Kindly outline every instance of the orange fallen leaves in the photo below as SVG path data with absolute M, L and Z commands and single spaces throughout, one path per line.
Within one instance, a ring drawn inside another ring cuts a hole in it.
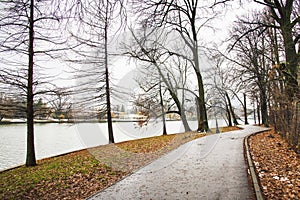
M 114 144 L 105 145 L 71 153 L 56 157 L 49 158 L 38 161 L 38 166 L 34 167 L 20 167 L 0 173 L 0 199 L 84 199 L 93 194 L 107 187 L 121 179 L 125 176 L 183 144 L 197 138 L 205 136 L 205 134 L 200 134 L 196 132 L 187 132 L 181 134 L 162 136 L 131 141 Z M 238 129 L 237 128 L 223 128 L 222 132 Z
M 172 135 L 168 135 L 164 136 L 141 139 L 133 141 L 127 141 L 119 143 L 116 144 L 116 146 L 125 150 L 136 153 L 148 153 L 158 151 L 165 147 L 169 145 L 175 137 L 177 135 L 173 134 Z
M 113 170 L 113 169 L 98 161 L 86 150 L 80 151 L 57 157 L 50 158 L 38 161 L 38 166 L 29 168 L 24 166 L 0 173 L 1 182 L 0 195 L 0 199 L 83 199 L 107 186 L 117 181 L 125 175 L 124 172 Z
M 197 133 L 191 132 L 175 135 L 170 135 L 150 138 L 96 147 L 86 150 L 79 151 L 56 157 L 49 158 L 38 161 L 37 167 L 26 167 L 24 166 L 0 173 L 0 199 L 83 199 L 105 188 L 153 160 L 184 143 L 194 139 Z
M 294 199 L 300 199 L 300 161 L 299 157 L 278 134 L 272 130 L 267 132 L 261 133 L 250 137 L 249 141 L 251 152 L 252 157 L 254 162 L 264 195 L 266 199 L 278 199 L 282 200 L 287 199 L 287 200 Z

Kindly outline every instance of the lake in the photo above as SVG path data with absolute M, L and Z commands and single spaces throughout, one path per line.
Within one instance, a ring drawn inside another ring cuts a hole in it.
M 72 124 L 66 123 L 62 124 L 56 123 L 37 123 L 35 126 L 35 142 L 36 158 L 40 159 L 91 147 L 100 145 L 104 145 L 108 143 L 107 123 L 84 123 Z M 0 170 L 7 169 L 25 163 L 26 155 L 26 124 L 2 124 L 0 127 Z M 119 142 L 124 141 L 161 135 L 162 133 L 162 122 L 149 122 L 148 125 L 140 127 L 136 122 L 117 122 L 113 123 L 115 142 Z M 184 132 L 184 128 L 181 121 L 167 121 L 167 133 L 177 133 Z M 197 121 L 189 121 L 190 126 L 193 130 L 197 129 Z M 225 122 L 222 120 L 218 120 L 219 126 L 226 126 Z M 210 127 L 215 127 L 215 121 L 213 120 L 209 122 Z

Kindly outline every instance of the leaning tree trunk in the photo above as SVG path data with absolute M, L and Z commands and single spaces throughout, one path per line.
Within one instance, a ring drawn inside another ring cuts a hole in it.
M 26 162 L 26 166 L 35 166 L 36 164 L 35 150 L 34 139 L 34 121 L 33 100 L 33 81 L 34 51 L 34 0 L 30 0 L 30 7 L 29 38 L 29 56 L 28 73 L 27 94 L 27 151 Z
M 167 90 L 169 91 L 171 96 L 175 103 L 178 109 L 178 113 L 180 113 L 181 120 L 183 124 L 185 131 L 188 132 L 186 131 L 191 131 L 191 130 L 187 121 L 186 115 L 184 109 L 181 104 L 176 94 L 170 89 Z
M 232 123 L 232 121 L 229 107 L 227 103 L 228 102 L 225 102 L 226 112 L 227 113 L 228 125 L 229 127 L 233 126 Z
M 228 102 L 229 108 L 230 111 L 232 116 L 234 125 L 239 125 L 239 122 L 238 124 L 237 119 L 232 106 L 231 103 L 231 101 L 227 92 L 225 92 L 226 97 Z

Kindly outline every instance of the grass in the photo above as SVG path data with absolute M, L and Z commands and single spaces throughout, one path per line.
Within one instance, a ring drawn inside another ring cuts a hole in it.
M 91 188 L 92 191 L 96 191 L 111 180 L 117 180 L 124 175 L 124 172 L 116 171 L 95 159 L 87 150 L 77 152 L 71 153 L 63 156 L 46 159 L 38 161 L 38 165 L 35 167 L 26 167 L 24 166 L 0 173 L 0 199 L 38 199 L 69 198 L 72 196 L 79 197 L 91 194 L 85 190 L 89 190 L 86 186 L 93 182 L 101 187 Z M 73 192 L 76 189 L 82 188 L 83 192 Z
M 39 160 L 37 166 L 33 167 L 27 167 L 23 166 L 8 170 L 0 173 L 0 199 L 83 199 L 105 188 L 121 179 L 125 176 L 131 173 L 168 152 L 187 142 L 205 135 L 194 132 L 187 132 L 185 133 L 154 137 L 106 145 L 79 151 L 60 156 Z M 223 128 L 222 132 L 231 131 L 232 128 Z M 235 131 L 237 128 L 233 128 Z

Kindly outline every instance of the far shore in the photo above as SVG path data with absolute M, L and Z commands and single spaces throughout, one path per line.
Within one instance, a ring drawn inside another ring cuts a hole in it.
M 90 120 L 82 119 L 54 119 L 40 120 L 36 119 L 35 118 L 34 123 L 105 123 L 108 121 L 105 119 L 100 119 L 102 120 L 94 119 L 88 119 Z M 26 123 L 26 119 L 4 119 L 0 121 L 0 125 L 3 124 L 24 124 Z M 111 122 L 142 122 L 145 120 L 127 119 L 119 119 L 115 118 L 111 120 L 113 121 Z M 179 120 L 168 120 L 168 119 L 165 121 L 181 121 Z M 192 121 L 194 121 L 193 119 Z

